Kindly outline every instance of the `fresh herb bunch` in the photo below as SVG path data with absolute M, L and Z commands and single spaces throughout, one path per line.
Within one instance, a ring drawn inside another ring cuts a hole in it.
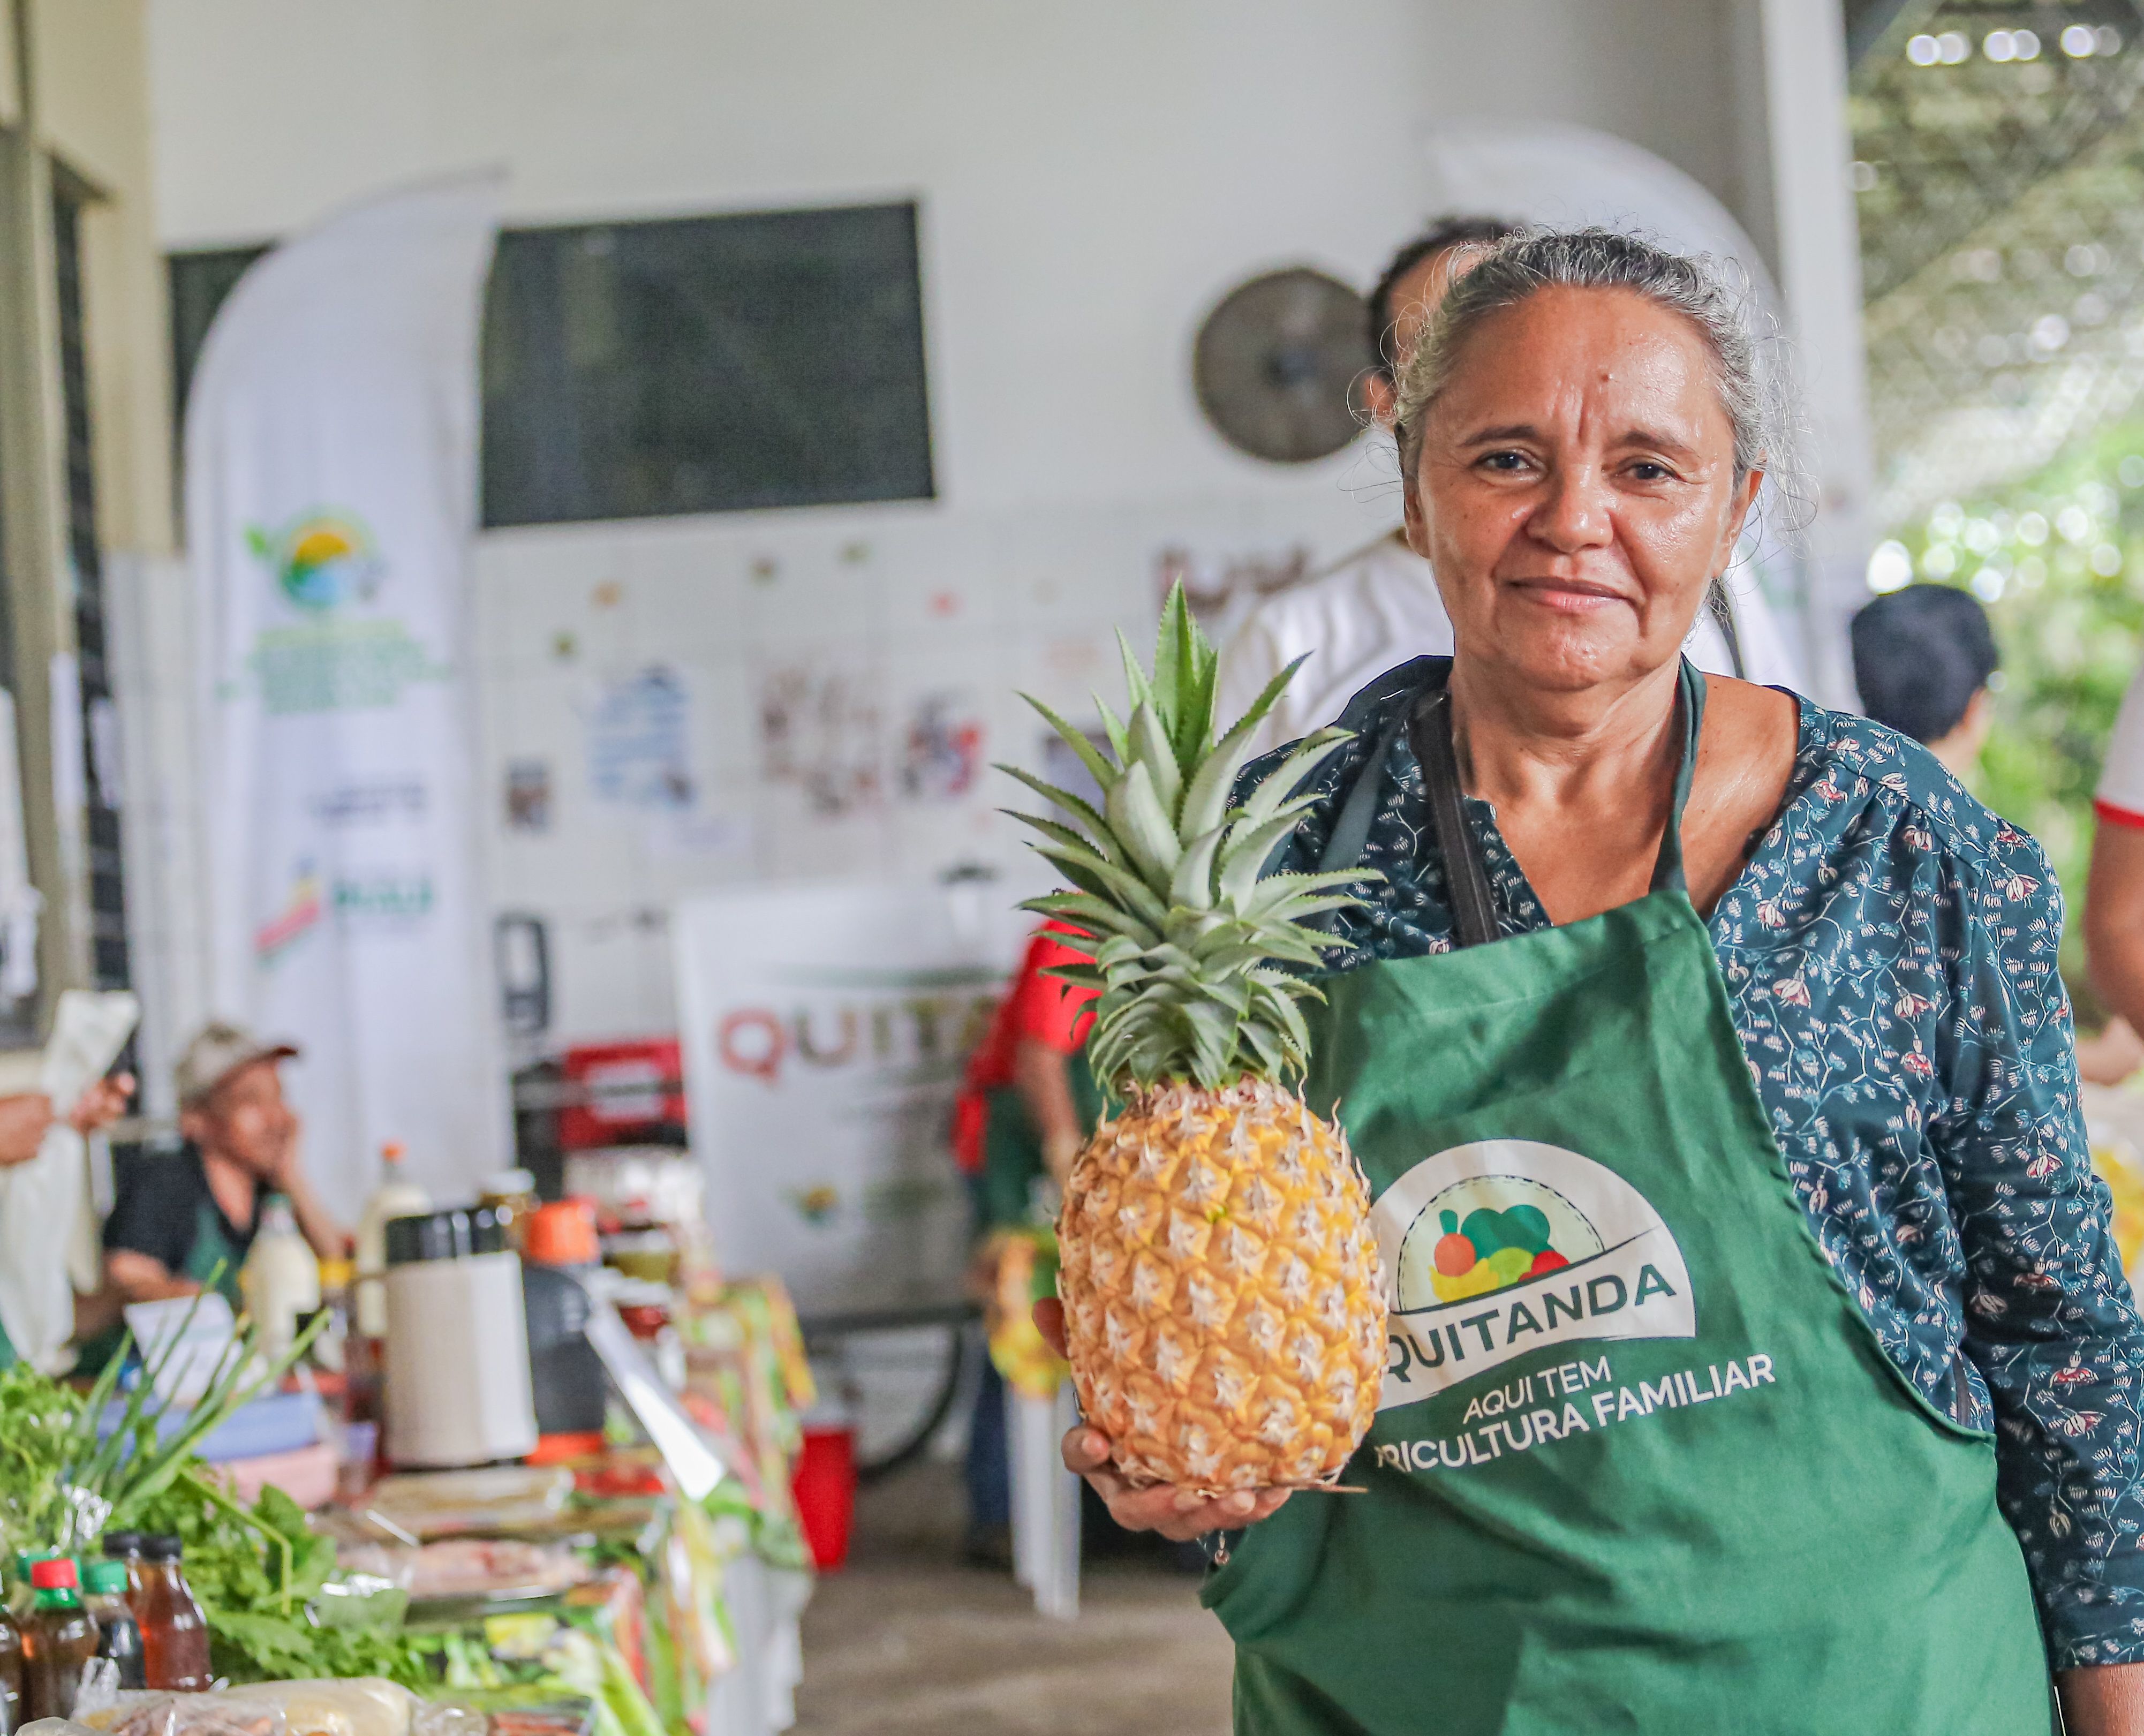
M 159 1379 L 181 1350 L 200 1301 L 198 1295 L 166 1347 L 125 1396 L 118 1423 L 107 1432 L 100 1427 L 132 1346 L 131 1333 L 88 1391 L 82 1396 L 21 1362 L 0 1372 L 0 1526 L 14 1548 L 82 1549 L 105 1530 L 136 1527 L 139 1512 L 194 1461 L 199 1444 L 239 1407 L 276 1384 L 305 1352 L 325 1321 L 314 1321 L 282 1357 L 263 1363 L 256 1329 L 249 1323 L 234 1337 L 211 1371 L 203 1394 L 167 1438 L 159 1436 L 162 1410 L 154 1403 Z
M 437 1635 L 420 1639 L 401 1629 L 407 1595 L 396 1589 L 364 1593 L 339 1573 L 335 1540 L 311 1530 L 304 1510 L 277 1487 L 267 1486 L 249 1511 L 229 1498 L 209 1467 L 197 1463 L 178 1472 L 136 1515 L 141 1528 L 178 1535 L 184 1545 L 186 1577 L 209 1621 L 213 1669 L 236 1682 L 330 1677 L 384 1676 L 418 1689 L 436 1682 Z

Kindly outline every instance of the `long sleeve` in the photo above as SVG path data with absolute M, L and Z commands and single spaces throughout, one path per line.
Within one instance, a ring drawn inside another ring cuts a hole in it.
M 1985 1382 L 1996 1424 L 1999 1503 L 2025 1552 L 2055 1667 L 2144 1660 L 2144 1442 L 2141 1442 L 2137 1376 L 2144 1364 L 2144 1334 L 2110 1233 L 2112 1201 L 2092 1168 L 2079 1101 L 2071 1012 L 2056 963 L 2062 920 L 2060 893 L 2037 843 L 2003 826 L 1986 860 L 1945 875 L 1946 938 L 1955 941 L 1953 1014 L 1938 1038 L 1938 1074 L 1948 1091 L 1933 1106 L 1929 1131 L 1942 1164 L 1964 1258 L 1965 1352 Z

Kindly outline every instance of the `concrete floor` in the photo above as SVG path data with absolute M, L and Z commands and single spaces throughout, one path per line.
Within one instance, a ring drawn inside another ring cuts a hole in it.
M 821 1579 L 803 1620 L 804 1678 L 797 1697 L 796 1736 L 1228 1736 L 1231 1648 L 1218 1621 L 1198 1605 L 1195 1579 L 1142 1564 L 1094 1564 L 1083 1578 L 1081 1616 L 1072 1624 L 1044 1620 L 1009 1577 L 968 1566 L 960 1559 L 960 1488 L 955 1467 L 925 1463 L 863 1493 L 851 1562 L 841 1573 Z

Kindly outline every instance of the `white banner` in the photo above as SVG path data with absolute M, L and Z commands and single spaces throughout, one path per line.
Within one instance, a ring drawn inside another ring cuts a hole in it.
M 360 206 L 277 248 L 245 275 L 220 311 L 202 350 L 186 421 L 186 528 L 197 616 L 211 1002 L 215 1011 L 303 1048 L 285 1082 L 305 1122 L 306 1164 L 331 1207 L 351 1218 L 371 1186 L 382 1142 L 404 1141 L 414 1174 L 439 1196 L 465 1195 L 508 1152 L 505 1084 L 477 866 L 468 568 L 477 521 L 478 347 L 482 292 L 496 231 L 498 188 L 490 177 L 435 184 Z
M 949 1148 L 952 1100 L 967 1054 L 980 1038 L 1005 978 L 981 940 L 957 921 L 954 900 L 931 886 L 748 887 L 702 895 L 681 904 L 676 914 L 677 973 L 692 1143 L 708 1179 L 707 1214 L 721 1260 L 731 1272 L 780 1275 L 804 1316 L 936 1306 L 959 1301 L 970 1233 L 970 1203 Z

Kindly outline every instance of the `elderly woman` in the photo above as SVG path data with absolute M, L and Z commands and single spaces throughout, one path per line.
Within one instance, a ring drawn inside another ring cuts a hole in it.
M 1591 232 L 1525 235 L 1491 251 L 1453 290 L 1401 383 L 1397 423 L 1410 543 L 1431 561 L 1455 631 L 1455 656 L 1397 667 L 1358 695 L 1280 868 L 1375 868 L 1365 907 L 1343 914 L 1307 1096 L 1338 1107 L 1369 1179 L 1393 1292 L 1389 1374 L 1348 1494 L 1226 1495 L 1125 1486 L 1091 1429 L 1065 1444 L 1123 1524 L 1214 1540 L 1207 1598 L 1238 1640 L 1237 1729 L 1257 1733 L 1833 1732 L 2003 1736 L 2051 1728 L 2054 1684 L 2071 1732 L 2144 1732 L 2144 1466 L 2137 1418 L 2144 1344 L 2079 1118 L 2071 1021 L 2057 966 L 2060 900 L 2038 847 L 1977 803 L 1916 743 L 1784 692 L 1695 672 L 1680 654 L 1708 582 L 1725 571 L 1778 437 L 1737 306 L 1699 265 L 1625 237 Z

